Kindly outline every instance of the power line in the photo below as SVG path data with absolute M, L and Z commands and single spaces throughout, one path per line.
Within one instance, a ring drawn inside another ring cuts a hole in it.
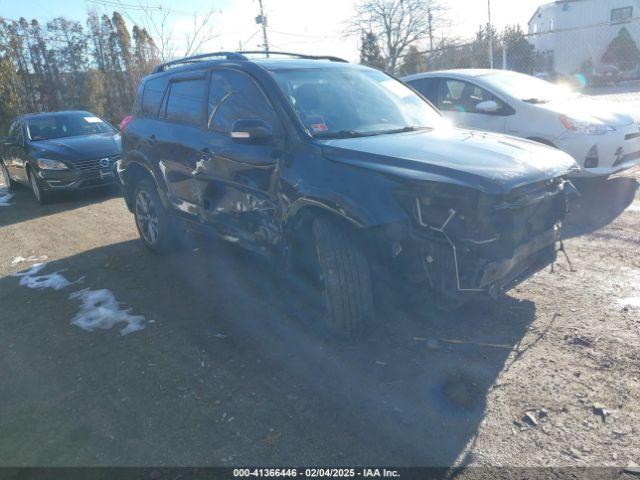
M 126 10 L 131 10 L 141 12 L 147 12 L 150 10 L 155 10 L 161 12 L 172 14 L 194 16 L 199 14 L 199 12 L 191 11 L 170 9 L 166 8 L 161 5 L 148 5 L 123 3 L 118 0 L 85 0 L 88 2 L 103 6 L 118 8 Z

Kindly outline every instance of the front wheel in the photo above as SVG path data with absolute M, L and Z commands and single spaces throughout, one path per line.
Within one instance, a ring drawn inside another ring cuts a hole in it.
M 40 205 L 44 205 L 50 202 L 51 198 L 51 193 L 48 191 L 43 189 L 40 182 L 35 174 L 30 170 L 28 170 L 28 176 L 29 182 L 31 186 L 32 191 L 36 200 Z
M 162 203 L 155 187 L 150 180 L 142 180 L 136 188 L 134 197 L 135 201 L 134 216 L 136 224 L 140 237 L 147 248 L 156 253 L 162 253 L 171 250 L 173 243 L 173 232 L 171 231 L 169 214 Z
M 367 257 L 352 228 L 340 224 L 326 217 L 317 217 L 313 224 L 313 232 L 323 298 L 326 308 L 326 324 L 331 334 L 343 338 L 353 338 L 361 335 L 372 322 L 374 317 L 374 309 L 370 269 Z

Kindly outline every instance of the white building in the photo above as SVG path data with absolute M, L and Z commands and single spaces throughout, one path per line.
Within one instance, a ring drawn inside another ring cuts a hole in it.
M 540 6 L 529 22 L 529 40 L 539 52 L 544 54 L 547 60 L 545 69 L 563 74 L 570 74 L 578 72 L 585 61 L 591 61 L 594 66 L 601 65 L 603 56 L 611 42 L 624 27 L 640 47 L 640 0 L 558 0 Z

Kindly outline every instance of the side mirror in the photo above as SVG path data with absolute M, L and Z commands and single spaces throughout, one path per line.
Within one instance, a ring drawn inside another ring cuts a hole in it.
M 241 119 L 234 123 L 230 136 L 236 143 L 247 144 L 268 144 L 273 138 L 273 132 L 271 126 L 261 119 Z
M 475 110 L 480 113 L 486 113 L 488 114 L 497 113 L 499 109 L 497 102 L 493 100 L 489 100 L 487 101 L 483 101 L 476 105 Z

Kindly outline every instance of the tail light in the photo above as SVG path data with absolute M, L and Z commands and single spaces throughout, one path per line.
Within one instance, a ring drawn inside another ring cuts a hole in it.
M 120 124 L 120 129 L 121 133 L 124 133 L 125 130 L 129 124 L 133 119 L 134 118 L 130 115 L 129 115 L 125 117 L 124 117 Z

